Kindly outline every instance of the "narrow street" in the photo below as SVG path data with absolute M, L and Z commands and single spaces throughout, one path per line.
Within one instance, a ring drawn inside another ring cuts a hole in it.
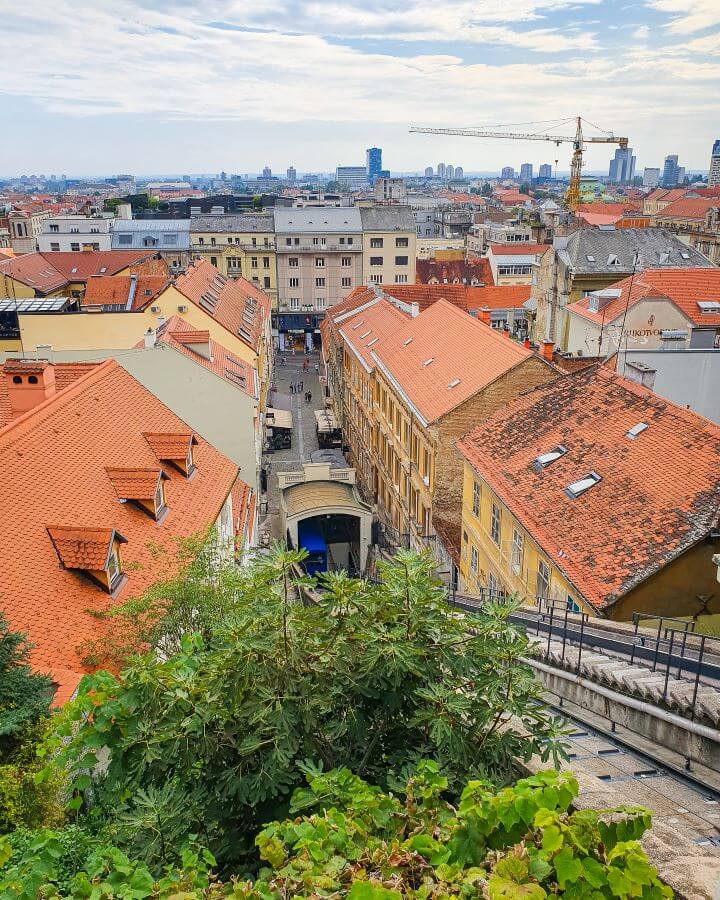
M 314 410 L 323 408 L 323 390 L 317 370 L 320 360 L 319 352 L 307 353 L 276 352 L 274 367 L 275 381 L 277 389 L 273 403 L 292 412 L 293 420 L 292 448 L 263 454 L 263 465 L 269 469 L 267 492 L 267 516 L 259 522 L 261 531 L 269 534 L 270 540 L 280 539 L 279 510 L 278 472 L 299 470 L 303 463 L 311 461 L 310 454 L 318 448 Z M 303 385 L 296 394 L 290 392 L 290 383 Z M 303 361 L 309 359 L 309 372 L 303 373 Z M 308 405 L 304 395 L 309 390 L 313 400 Z M 281 364 L 281 357 L 285 359 L 285 365 Z

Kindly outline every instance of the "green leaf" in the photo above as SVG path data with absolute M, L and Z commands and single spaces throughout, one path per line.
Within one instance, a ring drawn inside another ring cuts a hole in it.
M 400 892 L 394 890 L 388 889 L 381 885 L 367 881 L 354 881 L 347 895 L 348 900 L 401 900 L 402 896 Z
M 569 883 L 574 882 L 582 876 L 582 867 L 580 861 L 574 856 L 573 851 L 569 848 L 563 848 L 553 859 L 553 863 L 556 873 L 559 886 L 563 888 Z

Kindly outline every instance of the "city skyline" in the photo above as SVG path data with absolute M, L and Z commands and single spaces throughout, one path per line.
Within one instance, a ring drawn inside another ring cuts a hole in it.
M 416 0 L 396 12 L 355 0 L 343 6 L 278 0 L 251 11 L 236 3 L 128 2 L 121 15 L 104 3 L 78 16 L 68 0 L 60 0 L 50 8 L 32 0 L 6 11 L 3 23 L 22 66 L 9 67 L 0 94 L 0 108 L 22 131 L 22 141 L 7 141 L 0 152 L 0 173 L 60 172 L 93 174 L 108 170 L 142 172 L 249 171 L 262 162 L 281 172 L 291 163 L 300 171 L 333 171 L 337 165 L 362 165 L 365 147 L 385 147 L 385 167 L 393 171 L 419 171 L 441 159 L 460 159 L 466 171 L 498 170 L 507 163 L 559 161 L 558 170 L 567 169 L 565 145 L 549 158 L 537 146 L 407 134 L 410 124 L 486 126 L 583 116 L 602 127 L 629 136 L 641 170 L 677 153 L 689 169 L 706 170 L 715 130 L 713 114 L 720 85 L 720 6 L 707 0 L 653 0 L 625 3 L 620 0 L 523 0 L 511 9 L 495 0 L 485 3 L 481 15 L 467 0 L 448 0 L 432 5 Z M 587 152 L 587 169 L 606 172 L 612 153 L 601 147 Z M 287 159 L 288 128 L 292 133 L 294 160 Z

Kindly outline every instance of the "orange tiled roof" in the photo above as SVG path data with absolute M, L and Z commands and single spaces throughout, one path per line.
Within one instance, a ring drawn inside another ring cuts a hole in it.
M 159 480 L 168 476 L 159 468 L 106 467 L 107 474 L 118 498 L 128 500 L 152 500 L 155 496 Z
M 477 320 L 442 298 L 395 330 L 372 351 L 379 366 L 392 377 L 427 423 L 436 421 L 502 375 L 532 356 L 531 351 Z
M 236 337 L 240 338 L 257 353 L 260 349 L 263 334 L 270 316 L 270 300 L 266 294 L 244 278 L 226 279 L 208 260 L 199 260 L 190 265 L 185 272 L 175 280 L 174 286 L 195 305 L 202 309 Z
M 576 210 L 576 214 L 581 213 L 610 215 L 614 215 L 618 218 L 622 217 L 625 213 L 641 212 L 642 203 L 637 200 L 629 199 L 623 202 L 596 202 L 580 204 Z
M 135 287 L 133 292 L 132 286 L 134 281 L 130 276 L 122 276 L 92 275 L 87 282 L 81 306 L 97 306 L 120 305 L 126 306 L 132 294 L 132 302 L 129 308 L 134 311 L 142 309 L 151 303 L 169 284 L 169 278 L 162 276 L 136 276 L 134 280 Z
M 710 209 L 720 207 L 720 198 L 716 197 L 699 197 L 695 198 L 684 198 L 676 200 L 665 207 L 656 214 L 657 220 L 670 219 L 677 219 L 681 218 L 693 220 L 704 220 L 707 213 Z
M 425 284 L 433 283 L 438 284 L 457 284 L 478 285 L 495 284 L 489 261 L 486 257 L 478 257 L 470 260 L 451 260 L 417 259 L 416 264 L 416 274 L 419 282 Z
M 157 342 L 169 345 L 239 388 L 251 397 L 257 399 L 257 391 L 255 371 L 249 363 L 240 359 L 220 344 L 211 339 L 209 331 L 197 329 L 179 316 L 173 316 L 157 329 Z M 201 344 L 209 346 L 210 358 L 192 348 Z M 136 345 L 144 346 L 144 341 Z
M 165 432 L 142 432 L 143 436 L 159 461 L 165 461 L 186 460 L 191 444 L 197 444 L 197 439 L 191 430 L 179 429 L 177 431 Z
M 445 299 L 462 309 L 467 309 L 467 292 L 469 288 L 463 284 L 430 284 L 398 285 L 390 284 L 381 286 L 382 292 L 406 303 L 418 303 L 421 310 L 426 308 L 439 299 Z
M 375 365 L 373 351 L 379 348 L 380 344 L 388 339 L 398 328 L 407 324 L 411 319 L 409 315 L 403 312 L 386 299 L 382 298 L 374 302 L 372 306 L 359 312 L 339 325 L 339 331 L 345 341 L 364 362 L 367 369 L 373 369 Z
M 56 390 L 59 391 L 67 387 L 100 364 L 96 362 L 75 362 L 71 363 L 54 363 L 54 369 Z M 0 429 L 12 420 L 12 413 L 6 379 L 0 378 Z M 8 367 L 8 371 L 12 371 L 10 367 L 14 364 L 14 360 L 8 358 L 3 368 Z M 27 365 L 29 361 L 24 359 L 23 366 Z
M 487 252 L 497 256 L 522 255 L 531 255 L 538 256 L 552 247 L 548 244 L 543 244 L 516 242 L 508 243 L 490 244 Z
M 88 528 L 69 526 L 48 525 L 47 529 L 49 536 L 62 563 L 67 569 L 101 570 L 106 566 L 112 542 L 115 538 L 126 544 L 126 539 L 112 528 Z
M 21 255 L 8 260 L 0 261 L 0 275 L 5 274 L 14 279 L 33 288 L 40 294 L 51 292 L 73 282 L 83 282 L 95 275 L 112 275 L 153 255 L 147 251 L 88 251 L 86 252 L 53 252 L 44 254 L 36 252 Z
M 685 196 L 687 192 L 687 188 L 676 188 L 672 189 L 660 188 L 656 188 L 647 195 L 646 199 L 653 202 L 662 201 L 667 203 L 671 203 Z
M 485 307 L 496 310 L 500 309 L 521 308 L 526 301 L 530 299 L 532 285 L 506 285 L 502 286 L 472 287 L 466 289 L 467 304 L 468 310 L 476 310 Z
M 461 440 L 457 448 L 533 537 L 534 541 L 598 611 L 610 605 L 702 539 L 718 524 L 720 509 L 720 428 L 697 414 L 676 405 L 602 367 L 564 377 L 520 397 Z M 564 492 L 567 487 L 594 470 L 603 480 L 573 500 Z M 568 452 L 539 472 L 532 466 L 535 459 L 560 444 L 566 446 Z M 626 438 L 626 432 L 642 421 L 649 426 L 633 440 Z
M 586 211 L 577 210 L 575 214 L 577 218 L 582 220 L 587 224 L 593 226 L 610 225 L 614 225 L 623 218 L 622 214 L 586 212 Z
M 169 477 L 165 490 L 168 512 L 160 524 L 133 505 L 121 503 L 107 474 L 106 468 L 158 468 L 158 459 L 142 433 L 184 435 L 184 448 L 191 434 L 186 424 L 114 361 L 108 359 L 56 395 L 0 430 L 0 544 L 3 556 L 3 587 L 0 605 L 12 629 L 27 633 L 34 648 L 29 659 L 34 668 L 54 672 L 66 694 L 70 683 L 62 672 L 83 673 L 78 647 L 81 643 L 98 638 L 107 625 L 92 612 L 107 609 L 112 599 L 82 574 L 62 567 L 48 529 L 100 529 L 103 536 L 113 529 L 127 539 L 121 557 L 127 578 L 119 599 L 139 595 L 176 561 L 177 540 L 205 530 L 216 519 L 237 478 L 237 466 L 201 438 L 194 450 L 195 473 L 189 479 L 170 466 L 161 466 Z M 57 538 L 68 532 L 54 531 Z
M 608 304 L 599 312 L 594 312 L 589 309 L 590 297 L 586 297 L 569 305 L 567 309 L 597 324 L 612 322 L 624 314 L 627 305 L 633 306 L 645 298 L 668 298 L 696 325 L 720 325 L 720 313 L 703 313 L 697 301 L 720 301 L 720 267 L 703 268 L 679 268 L 647 269 L 631 278 L 624 279 L 612 286 L 622 291 L 620 296 Z

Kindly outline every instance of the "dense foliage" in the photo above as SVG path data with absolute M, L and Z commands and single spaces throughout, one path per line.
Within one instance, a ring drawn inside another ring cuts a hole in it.
M 540 687 L 519 657 L 527 651 L 527 638 L 507 622 L 510 605 L 488 605 L 481 615 L 466 616 L 449 609 L 428 557 L 403 552 L 382 568 L 380 585 L 328 574 L 324 602 L 308 606 L 296 601 L 293 571 L 298 554 L 280 551 L 247 570 L 222 569 L 209 579 L 206 571 L 186 571 L 183 583 L 166 590 L 169 631 L 155 630 L 155 642 L 177 651 L 165 658 L 153 653 L 133 659 L 118 678 L 104 672 L 86 678 L 59 734 L 60 760 L 70 767 L 76 794 L 70 804 L 100 806 L 125 846 L 157 865 L 171 861 L 170 850 L 195 833 L 227 868 L 253 849 L 248 839 L 262 823 L 285 814 L 304 759 L 330 769 L 346 766 L 375 784 L 388 785 L 424 757 L 438 759 L 453 791 L 473 776 L 504 784 L 514 775 L 516 758 L 558 756 L 558 724 L 539 703 Z M 201 633 L 183 634 L 176 617 L 191 595 L 201 599 L 194 614 Z M 90 772 L 101 763 L 92 783 Z
M 265 826 L 255 841 L 266 864 L 255 881 L 235 879 L 220 883 L 210 871 L 214 861 L 209 853 L 189 844 L 176 867 L 168 866 L 157 880 L 145 864 L 134 861 L 115 847 L 91 847 L 88 862 L 69 876 L 67 855 L 55 834 L 45 833 L 23 852 L 13 853 L 0 877 L 1 895 L 26 900 L 37 897 L 108 898 L 203 898 L 207 900 L 230 896 L 252 900 L 294 897 L 346 897 L 352 900 L 400 900 L 404 898 L 480 897 L 537 900 L 554 895 L 575 900 L 636 897 L 653 900 L 672 896 L 672 891 L 661 884 L 637 841 L 649 825 L 648 811 L 633 806 L 595 812 L 567 812 L 578 788 L 572 775 L 545 771 L 498 792 L 482 781 L 471 781 L 463 790 L 457 808 L 443 799 L 449 785 L 435 762 L 424 761 L 397 796 L 371 786 L 346 769 L 308 774 L 309 788 L 295 791 L 291 811 L 302 815 Z M 0 844 L 0 865 L 12 850 Z

